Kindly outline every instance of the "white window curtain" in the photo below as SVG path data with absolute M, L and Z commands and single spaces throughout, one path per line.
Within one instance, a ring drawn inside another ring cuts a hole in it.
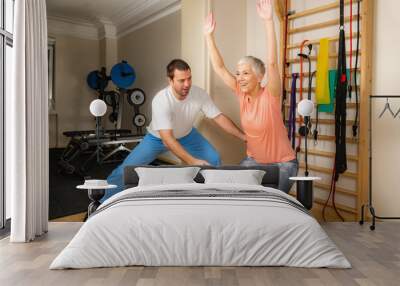
M 11 242 L 28 242 L 48 231 L 48 109 L 47 36 L 46 0 L 16 0 L 15 5 L 14 32 L 14 57 L 15 61 L 13 81 L 14 93 L 6 97 L 6 187 L 11 188 Z

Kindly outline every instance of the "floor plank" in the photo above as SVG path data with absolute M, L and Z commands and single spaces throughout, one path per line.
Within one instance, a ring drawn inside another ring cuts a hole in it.
M 48 267 L 57 254 L 62 250 L 80 228 L 83 223 L 75 222 L 51 222 L 47 234 L 28 244 L 9 243 L 8 238 L 0 240 L 0 286 L 20 285 L 116 285 L 157 286 L 170 286 L 191 285 L 195 286 L 224 285 L 235 286 L 292 285 L 303 285 L 307 286 L 322 285 L 377 285 L 399 285 L 400 261 L 400 222 L 379 222 L 375 231 L 370 231 L 368 225 L 361 226 L 356 223 L 329 222 L 322 225 L 331 238 L 345 254 L 352 264 L 353 269 L 315 269 L 280 267 L 128 267 L 77 270 L 64 270 L 50 271 Z

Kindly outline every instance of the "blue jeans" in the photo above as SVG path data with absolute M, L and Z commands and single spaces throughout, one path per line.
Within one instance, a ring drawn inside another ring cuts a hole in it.
M 123 190 L 123 171 L 126 165 L 147 165 L 156 159 L 158 155 L 168 150 L 160 138 L 158 138 L 148 133 L 143 139 L 131 152 L 119 166 L 107 177 L 107 183 L 117 185 L 117 188 L 106 190 L 105 196 L 102 198 L 101 203 L 102 202 L 113 195 Z M 193 157 L 204 160 L 215 166 L 219 166 L 221 163 L 220 157 L 218 153 L 215 149 L 194 127 L 189 134 L 183 137 L 178 139 L 178 141 L 188 153 L 190 153 Z
M 252 166 L 261 166 L 272 165 L 278 166 L 279 170 L 279 184 L 278 189 L 288 194 L 290 190 L 294 182 L 294 181 L 289 180 L 289 177 L 292 177 L 297 176 L 298 170 L 298 164 L 297 159 L 292 160 L 287 162 L 274 163 L 268 164 L 261 164 L 256 162 L 253 158 L 249 157 L 246 157 L 240 164 L 240 165 L 249 167 Z

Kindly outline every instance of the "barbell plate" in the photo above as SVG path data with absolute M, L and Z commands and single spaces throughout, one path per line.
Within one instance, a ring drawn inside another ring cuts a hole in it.
M 135 105 L 139 106 L 143 104 L 145 101 L 145 94 L 143 90 L 139 89 L 133 89 L 130 95 L 128 95 L 128 101 L 130 105 Z
M 104 100 L 107 105 L 111 107 L 115 106 L 116 105 L 116 101 L 115 94 L 110 92 L 106 92 L 105 94 L 104 92 Z
M 123 62 L 114 65 L 111 71 L 111 79 L 116 86 L 120 88 L 128 89 L 134 82 L 136 78 L 136 75 L 134 70 L 132 66 L 131 66 L 127 63 L 123 61 Z
M 108 83 L 108 78 L 104 79 L 100 77 L 100 72 L 96 70 L 89 73 L 86 80 L 89 87 L 95 90 L 103 90 L 107 87 Z
M 145 125 L 146 121 L 146 117 L 142 114 L 136 114 L 133 119 L 133 124 L 137 127 L 143 127 Z

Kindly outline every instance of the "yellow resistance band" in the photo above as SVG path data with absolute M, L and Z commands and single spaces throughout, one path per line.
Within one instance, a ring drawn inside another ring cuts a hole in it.
M 324 38 L 320 40 L 320 47 L 318 56 L 317 61 L 317 65 L 316 88 L 316 98 L 317 104 L 330 104 L 329 81 L 328 77 L 329 67 L 329 39 Z

